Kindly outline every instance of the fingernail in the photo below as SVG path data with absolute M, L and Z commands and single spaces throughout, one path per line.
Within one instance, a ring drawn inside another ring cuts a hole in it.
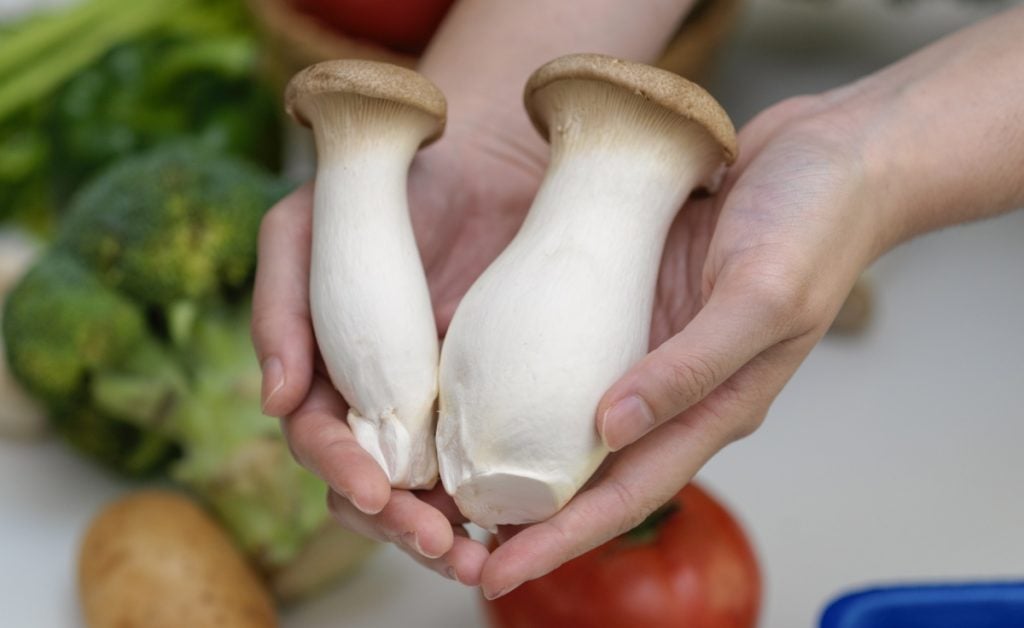
M 280 360 L 273 356 L 266 359 L 261 366 L 262 373 L 261 408 L 264 414 L 267 414 L 267 407 L 275 395 L 283 388 L 285 381 L 283 366 Z
M 484 597 L 488 600 L 493 600 L 503 596 L 509 593 L 519 586 L 517 585 L 501 589 L 496 592 L 489 592 L 485 590 L 483 593 Z
M 619 401 L 606 411 L 603 417 L 601 428 L 601 434 L 606 446 L 612 451 L 616 451 L 633 442 L 648 432 L 655 425 L 655 417 L 649 405 L 639 396 L 631 395 Z
M 403 544 L 425 557 L 432 559 L 439 558 L 442 554 L 431 554 L 425 551 L 420 544 L 416 532 L 407 532 L 401 535 L 401 540 Z
M 374 514 L 367 511 L 367 509 L 360 505 L 356 499 L 350 494 L 346 491 L 339 488 L 334 487 L 333 490 L 350 503 L 354 506 L 361 512 L 365 514 Z
M 447 566 L 444 571 L 446 576 L 450 579 L 459 583 L 462 584 L 458 578 L 456 570 L 453 566 Z
M 375 510 L 367 507 L 359 503 L 354 497 L 346 496 L 353 505 L 361 512 L 368 515 L 374 515 L 379 513 L 379 509 Z

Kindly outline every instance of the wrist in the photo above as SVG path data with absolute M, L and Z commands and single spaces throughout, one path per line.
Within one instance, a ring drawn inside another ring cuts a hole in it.
M 919 234 L 1013 209 L 1024 203 L 1024 150 L 1021 141 L 1019 109 L 1016 105 L 1024 94 L 1020 59 L 1024 53 L 1019 34 L 1024 21 L 1024 8 L 1015 9 L 952 35 L 852 85 L 824 95 L 838 108 L 854 112 L 863 131 L 865 162 L 872 165 L 878 187 L 895 226 L 890 247 Z
M 530 123 L 521 99 L 522 85 L 501 94 L 489 89 L 484 81 L 467 81 L 461 76 L 452 76 L 450 67 L 431 63 L 429 55 L 419 69 L 422 74 L 439 86 L 445 94 L 447 103 L 447 123 L 443 137 L 436 145 L 434 155 L 460 165 L 472 165 L 500 176 L 503 171 L 510 170 L 518 177 L 539 181 L 547 165 L 548 146 Z
M 898 125 L 893 124 L 893 87 L 873 76 L 850 85 L 835 89 L 813 97 L 814 102 L 804 124 L 836 150 L 847 172 L 845 177 L 850 189 L 850 205 L 846 210 L 861 215 L 862 239 L 865 244 L 862 254 L 865 266 L 896 246 L 926 230 L 919 222 L 920 210 L 930 202 L 916 187 L 924 173 L 914 171 L 906 152 L 907 145 Z
M 437 142 L 421 151 L 413 162 L 412 176 L 430 186 L 451 196 L 455 194 L 467 196 L 475 201 L 470 203 L 459 202 L 457 206 L 470 205 L 484 209 L 520 203 L 528 207 L 544 174 L 546 166 L 546 154 L 542 157 L 530 152 L 503 136 L 480 127 L 472 127 L 464 124 L 447 124 L 444 134 Z

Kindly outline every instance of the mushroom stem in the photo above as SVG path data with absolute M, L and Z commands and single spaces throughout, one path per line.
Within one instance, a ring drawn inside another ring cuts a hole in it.
M 655 288 L 664 242 L 673 218 L 694 187 L 710 187 L 730 154 L 705 125 L 610 77 L 581 77 L 572 71 L 538 87 L 537 77 L 527 87 L 527 105 L 539 129 L 550 136 L 552 156 L 548 172 L 519 234 L 470 289 L 453 318 L 442 352 L 438 448 L 441 480 L 465 516 L 483 527 L 541 521 L 553 515 L 579 490 L 608 453 L 595 430 L 595 410 L 602 395 L 647 349 Z M 589 63 L 664 72 L 592 55 L 579 55 Z M 690 91 L 713 103 L 702 90 L 669 74 L 687 97 Z
M 437 472 L 434 432 L 437 383 L 438 341 L 428 289 L 410 221 L 406 189 L 408 168 L 418 146 L 439 134 L 443 119 L 443 98 L 434 87 L 410 71 L 378 63 L 349 61 L 320 64 L 297 75 L 289 88 L 289 108 L 295 117 L 313 127 L 319 157 L 315 187 L 310 279 L 310 309 L 317 342 L 334 385 L 350 405 L 347 421 L 360 445 L 377 460 L 396 488 L 428 488 L 436 482 Z M 434 92 L 431 111 L 408 94 L 411 87 Z

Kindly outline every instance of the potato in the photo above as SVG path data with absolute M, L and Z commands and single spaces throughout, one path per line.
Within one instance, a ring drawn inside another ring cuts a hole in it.
M 95 519 L 84 537 L 79 558 L 79 592 L 87 625 L 91 628 L 156 628 L 173 627 L 262 628 L 278 624 L 272 598 L 263 583 L 217 523 L 185 496 L 168 491 L 143 491 L 125 497 L 108 506 Z

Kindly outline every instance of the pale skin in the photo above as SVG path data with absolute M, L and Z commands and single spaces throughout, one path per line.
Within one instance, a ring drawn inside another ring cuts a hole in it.
M 347 407 L 318 367 L 308 308 L 311 191 L 307 185 L 274 206 L 263 223 L 252 332 L 264 372 L 264 410 L 279 418 L 296 458 L 328 482 L 332 514 L 346 527 L 376 539 L 392 541 L 425 566 L 496 597 L 631 528 L 681 488 L 720 449 L 758 428 L 777 394 L 827 329 L 860 272 L 884 252 L 918 234 L 1024 206 L 1024 7 L 1017 7 L 944 39 L 869 77 L 826 93 L 792 98 L 768 109 L 740 130 L 740 156 L 716 196 L 688 201 L 673 224 L 664 255 L 653 322 L 652 352 L 608 390 L 595 413 L 596 429 L 615 452 L 590 484 L 554 517 L 543 523 L 499 531 L 503 543 L 492 552 L 466 535 L 462 517 L 440 487 L 428 492 L 393 491 L 375 461 L 359 448 L 344 421 Z M 639 61 L 652 61 L 692 2 L 669 0 L 634 3 L 594 0 L 583 15 L 569 3 L 460 1 L 428 50 L 419 69 L 444 91 L 450 104 L 446 136 L 415 159 L 409 179 L 410 207 L 442 335 L 464 291 L 513 236 L 544 172 L 546 149 L 521 107 L 521 89 L 528 75 L 547 60 L 571 52 L 600 52 Z

